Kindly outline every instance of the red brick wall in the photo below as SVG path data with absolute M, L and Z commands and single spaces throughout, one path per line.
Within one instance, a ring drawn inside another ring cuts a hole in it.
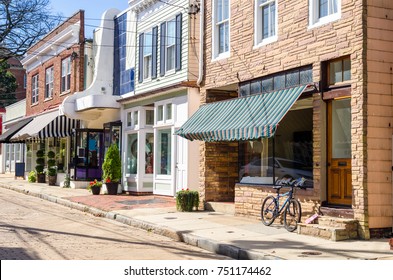
M 26 115 L 29 116 L 38 114 L 45 111 L 59 106 L 65 97 L 76 92 L 84 90 L 84 15 L 84 11 L 80 11 L 73 16 L 49 34 L 41 41 L 32 47 L 29 51 L 29 53 L 33 51 L 71 24 L 80 21 L 81 23 L 81 27 L 79 37 L 79 43 L 72 46 L 68 49 L 62 52 L 57 56 L 50 59 L 38 67 L 34 69 L 27 74 L 26 109 Z M 70 91 L 62 93 L 61 90 L 61 63 L 63 59 L 69 57 L 74 52 L 77 54 L 77 58 L 72 61 L 71 72 L 71 80 Z M 54 68 L 54 85 L 52 98 L 45 100 L 45 72 L 47 68 L 53 66 Z M 39 73 L 39 90 L 38 103 L 31 105 L 32 77 Z

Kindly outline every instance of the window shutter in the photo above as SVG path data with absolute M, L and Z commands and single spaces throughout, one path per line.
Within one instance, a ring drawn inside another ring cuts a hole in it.
M 175 50 L 176 48 L 175 67 L 176 71 L 181 70 L 181 66 L 182 44 L 182 15 L 181 13 L 176 16 L 176 45 Z
M 163 76 L 165 75 L 165 70 L 166 62 L 165 64 L 166 56 L 166 22 L 162 22 L 160 28 L 160 75 Z
M 143 57 L 144 39 L 144 33 L 141 33 L 139 36 L 139 54 L 138 71 L 138 82 L 141 83 L 143 82 Z
M 157 78 L 157 53 L 158 35 L 158 28 L 159 27 L 155 26 L 152 31 L 152 71 L 151 75 L 152 79 Z

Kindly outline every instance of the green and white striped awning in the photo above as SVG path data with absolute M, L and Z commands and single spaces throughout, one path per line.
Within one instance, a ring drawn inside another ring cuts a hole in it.
M 205 104 L 204 104 L 174 133 L 189 140 L 198 140 L 210 142 L 217 141 L 234 141 L 273 137 L 279 123 L 292 106 L 303 92 L 307 86 L 300 86 L 268 93 Z

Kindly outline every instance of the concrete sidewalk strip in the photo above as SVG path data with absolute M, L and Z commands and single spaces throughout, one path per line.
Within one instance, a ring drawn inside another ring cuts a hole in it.
M 242 260 L 275 260 L 290 259 L 294 260 L 309 259 L 339 260 L 352 259 L 393 259 L 393 253 L 387 240 L 383 239 L 363 241 L 361 240 L 336 242 L 315 237 L 305 236 L 287 232 L 283 227 L 277 226 L 266 227 L 260 221 L 218 212 L 199 211 L 190 213 L 178 212 L 171 202 L 163 207 L 158 204 L 133 206 L 132 200 L 142 200 L 131 196 L 121 196 L 121 202 L 118 196 L 93 196 L 85 189 L 67 189 L 19 180 L 7 175 L 0 175 L 0 187 L 26 194 L 100 217 L 102 217 L 158 234 L 219 254 Z M 113 200 L 115 204 L 115 209 L 107 210 L 100 209 L 99 201 L 106 203 Z M 132 207 L 124 208 L 124 201 L 129 201 Z M 95 204 L 90 205 L 88 197 L 95 200 Z M 83 199 L 78 202 L 78 197 Z

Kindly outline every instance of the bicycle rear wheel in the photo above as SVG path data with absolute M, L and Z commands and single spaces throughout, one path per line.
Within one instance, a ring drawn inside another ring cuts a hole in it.
M 289 232 L 293 232 L 297 227 L 297 224 L 300 222 L 301 218 L 301 205 L 298 200 L 292 199 L 291 199 L 288 204 L 284 211 L 284 226 Z
M 277 206 L 275 201 L 275 197 L 270 195 L 271 196 L 266 197 L 263 202 L 262 204 L 261 211 L 261 215 L 262 223 L 267 226 L 271 225 L 274 221 L 276 217 L 276 213 L 278 212 Z

